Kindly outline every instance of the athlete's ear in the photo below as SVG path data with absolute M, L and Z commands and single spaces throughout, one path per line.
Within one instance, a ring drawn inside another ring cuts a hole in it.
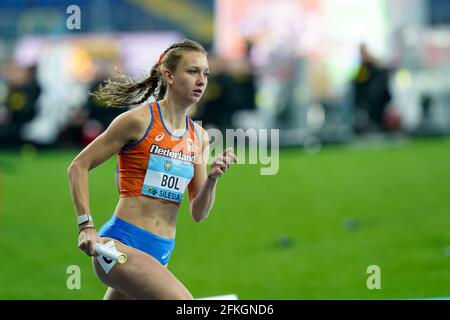
M 163 77 L 167 84 L 168 84 L 172 85 L 173 83 L 173 78 L 172 73 L 168 70 L 164 70 L 163 75 Z

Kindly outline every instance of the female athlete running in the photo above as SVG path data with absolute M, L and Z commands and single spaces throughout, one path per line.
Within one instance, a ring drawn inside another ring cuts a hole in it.
M 209 139 L 207 133 L 187 116 L 189 107 L 199 101 L 206 88 L 209 71 L 206 50 L 199 44 L 190 40 L 184 40 L 167 48 L 151 71 L 150 77 L 138 83 L 123 74 L 117 80 L 109 80 L 92 95 L 113 107 L 140 105 L 118 116 L 102 134 L 77 155 L 68 169 L 71 192 L 80 232 L 78 242 L 79 248 L 92 257 L 93 267 L 99 279 L 108 287 L 104 299 L 192 299 L 192 295 L 180 281 L 166 268 L 174 248 L 177 215 L 185 190 L 188 190 L 190 213 L 195 221 L 200 222 L 207 218 L 214 202 L 216 185 L 219 177 L 225 173 L 236 158 L 231 149 L 227 149 L 213 161 L 208 172 L 206 164 L 209 153 Z M 97 231 L 90 213 L 88 185 L 88 172 L 118 153 L 118 184 L 120 196 L 113 217 Z M 127 264 L 116 264 L 107 274 L 96 259 L 95 244 L 113 240 L 116 248 L 128 256 Z M 156 98 L 155 102 L 145 103 L 152 95 Z

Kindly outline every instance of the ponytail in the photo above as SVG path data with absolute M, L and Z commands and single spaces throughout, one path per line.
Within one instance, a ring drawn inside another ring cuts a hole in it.
M 190 40 L 185 40 L 174 44 L 165 50 L 160 56 L 159 60 L 152 68 L 149 77 L 139 82 L 137 82 L 128 76 L 119 72 L 119 76 L 113 80 L 109 79 L 99 86 L 97 90 L 90 94 L 101 103 L 107 106 L 118 108 L 138 105 L 148 100 L 153 95 L 158 100 L 164 99 L 167 89 L 167 85 L 162 76 L 161 67 L 165 66 L 170 72 L 175 72 L 177 66 L 182 57 L 182 51 L 194 51 L 201 52 L 206 54 L 206 50 L 197 42 Z

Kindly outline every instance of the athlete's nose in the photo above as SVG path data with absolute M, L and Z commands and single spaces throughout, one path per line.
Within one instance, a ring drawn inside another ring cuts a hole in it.
M 202 74 L 200 74 L 197 79 L 196 85 L 200 87 L 203 87 L 206 83 L 206 77 Z

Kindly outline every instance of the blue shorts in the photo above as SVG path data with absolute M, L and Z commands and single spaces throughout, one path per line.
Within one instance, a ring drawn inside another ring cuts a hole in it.
M 127 222 L 113 215 L 111 219 L 104 224 L 100 229 L 98 233 L 100 237 L 107 237 L 115 239 L 127 245 L 142 251 L 157 259 L 162 265 L 166 265 L 169 261 L 175 245 L 175 239 L 163 238 Z

